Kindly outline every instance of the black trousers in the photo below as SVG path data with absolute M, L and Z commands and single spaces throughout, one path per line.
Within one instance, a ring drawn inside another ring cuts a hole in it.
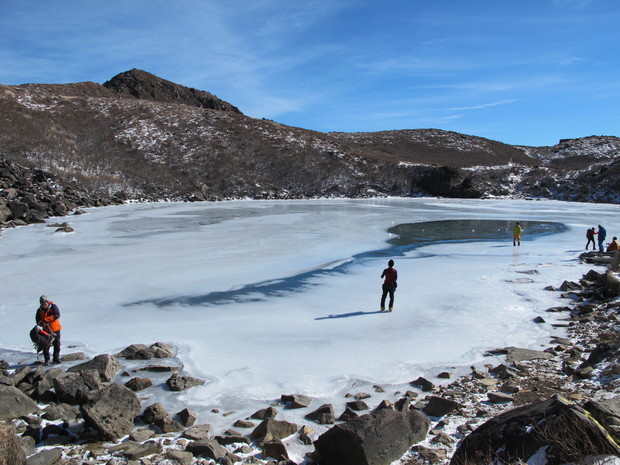
M 394 296 L 395 288 L 393 284 L 387 284 L 383 283 L 382 288 L 381 307 L 384 308 L 385 306 L 385 301 L 388 294 L 390 298 L 389 303 L 389 307 L 392 308 L 394 303 Z
M 55 339 L 53 343 L 53 362 L 59 362 L 60 351 L 61 337 L 61 330 L 55 332 Z M 43 351 L 44 361 L 47 363 L 50 359 L 49 347 L 46 347 Z

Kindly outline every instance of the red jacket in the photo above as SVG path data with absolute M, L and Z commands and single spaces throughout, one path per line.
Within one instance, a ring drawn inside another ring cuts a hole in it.
M 388 284 L 392 285 L 396 283 L 397 279 L 397 270 L 393 268 L 389 267 L 391 268 L 386 268 L 383 272 L 381 276 L 382 278 L 385 277 L 384 284 Z

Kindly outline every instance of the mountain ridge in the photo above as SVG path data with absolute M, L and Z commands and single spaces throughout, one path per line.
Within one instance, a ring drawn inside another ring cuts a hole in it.
M 436 129 L 416 129 L 351 133 L 314 131 L 246 116 L 237 107 L 206 92 L 179 85 L 140 70 L 134 69 L 117 75 L 104 83 L 0 85 L 0 157 L 28 166 L 44 169 L 68 180 L 76 180 L 92 193 L 118 194 L 125 198 L 155 200 L 161 199 L 212 200 L 235 198 L 283 198 L 401 196 L 433 195 L 478 197 L 489 196 L 529 197 L 619 203 L 620 139 L 613 136 L 594 136 L 566 141 L 550 147 L 515 146 L 484 138 Z

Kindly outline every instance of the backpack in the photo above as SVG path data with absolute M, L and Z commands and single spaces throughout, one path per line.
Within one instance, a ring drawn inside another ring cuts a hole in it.
M 34 347 L 37 353 L 47 349 L 52 345 L 55 339 L 55 334 L 46 332 L 40 326 L 35 326 L 30 332 L 30 337 Z

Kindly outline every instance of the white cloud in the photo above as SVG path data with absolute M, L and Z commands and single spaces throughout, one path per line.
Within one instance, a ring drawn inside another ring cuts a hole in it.
M 513 103 L 517 101 L 517 99 L 507 99 L 500 101 L 477 105 L 465 107 L 457 107 L 448 109 L 451 111 L 458 111 L 475 110 L 488 108 L 497 106 L 501 105 L 505 105 Z

